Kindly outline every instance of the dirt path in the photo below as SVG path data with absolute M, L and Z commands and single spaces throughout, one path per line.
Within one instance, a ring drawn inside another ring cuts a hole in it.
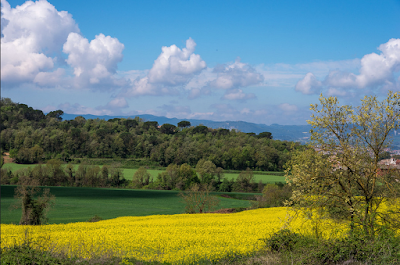
M 5 152 L 3 156 L 4 160 L 4 164 L 8 163 L 12 163 L 13 161 L 13 159 L 9 157 L 9 153 L 7 152 Z

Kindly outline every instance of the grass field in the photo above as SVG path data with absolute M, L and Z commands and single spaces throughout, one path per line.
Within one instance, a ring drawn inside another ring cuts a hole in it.
M 261 174 L 257 174 L 257 172 L 254 173 L 255 181 L 258 182 L 261 180 L 264 184 L 265 183 L 286 182 L 284 176 L 266 175 L 264 174 L 266 173 Z M 9 163 L 2 166 L 5 168 L 10 168 L 13 172 L 19 169 L 36 166 L 37 165 L 27 164 L 21 164 Z M 125 179 L 132 180 L 134 173 L 138 170 L 136 169 L 126 168 L 122 168 L 122 169 Z M 148 171 L 154 180 L 158 175 L 159 173 L 164 172 L 164 170 L 149 169 L 146 171 Z M 225 173 L 225 178 L 232 179 L 232 178 L 236 179 L 238 177 L 239 173 Z M 75 169 L 77 169 L 79 165 L 74 165 Z
M 124 216 L 142 216 L 163 214 L 175 214 L 184 213 L 184 205 L 181 201 L 181 198 L 177 196 L 179 192 L 174 191 L 139 190 L 117 189 L 89 188 L 59 187 L 50 187 L 50 192 L 55 195 L 56 199 L 54 207 L 48 213 L 49 222 L 54 224 L 86 221 L 95 215 L 108 219 Z M 21 216 L 21 209 L 11 210 L 11 205 L 17 201 L 13 198 L 15 186 L 11 185 L 1 186 L 1 224 L 19 223 Z M 221 197 L 218 209 L 226 208 L 249 207 L 250 201 L 223 198 Z M 223 193 L 214 193 L 218 195 Z

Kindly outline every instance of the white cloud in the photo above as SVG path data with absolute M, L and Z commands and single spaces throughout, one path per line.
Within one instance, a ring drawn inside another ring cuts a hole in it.
M 242 100 L 253 99 L 257 97 L 252 93 L 246 94 L 240 89 L 230 89 L 229 91 L 228 89 L 222 98 L 224 99 L 233 100 Z
M 196 44 L 193 39 L 189 38 L 186 42 L 186 47 L 182 49 L 178 48 L 176 45 L 166 46 L 162 47 L 162 51 L 158 58 L 154 62 L 146 77 L 135 80 L 131 89 L 126 94 L 130 96 L 143 95 L 147 95 L 176 94 L 177 92 L 176 87 L 187 84 L 193 77 L 195 75 L 201 72 L 206 67 L 206 63 L 201 59 L 200 55 L 194 54 Z
M 69 65 L 73 67 L 76 81 L 78 86 L 96 85 L 100 83 L 105 84 L 111 84 L 115 83 L 113 77 L 117 69 L 117 65 L 123 58 L 122 52 L 125 46 L 119 42 L 118 39 L 102 34 L 96 35 L 94 39 L 89 42 L 87 39 L 76 33 L 70 33 L 63 47 L 63 52 L 69 55 L 67 60 L 66 60 Z
M 108 102 L 107 107 L 113 109 L 125 108 L 129 107 L 129 106 L 125 98 L 118 97 Z
M 63 78 L 65 74 L 65 70 L 61 68 L 58 68 L 58 69 L 52 72 L 39 72 L 35 77 L 33 81 L 35 83 L 42 87 L 47 86 L 55 87 L 60 86 L 60 83 Z
M 225 89 L 230 89 L 234 88 L 245 87 L 253 85 L 256 85 L 260 83 L 264 80 L 263 76 L 259 73 L 252 67 L 249 64 L 241 63 L 239 57 L 235 62 L 229 65 L 219 65 L 214 68 L 213 72 L 217 74 L 217 78 L 215 80 L 211 81 L 209 85 L 216 88 Z
M 329 72 L 325 74 L 325 78 L 320 74 L 324 71 L 319 71 L 319 77 L 325 81 L 318 81 L 313 73 L 318 72 L 317 68 L 312 71 L 307 73 L 303 79 L 296 84 L 296 90 L 306 94 L 311 94 L 315 93 L 324 88 L 330 96 L 341 96 L 356 95 L 354 89 L 380 89 L 383 91 L 390 90 L 398 90 L 400 86 L 400 82 L 396 78 L 400 69 L 400 39 L 393 39 L 377 47 L 381 54 L 373 53 L 364 55 L 361 60 L 354 60 L 344 61 L 336 64 L 337 68 L 331 69 L 335 65 L 332 61 Z
M 282 103 L 284 104 L 281 104 L 277 107 L 280 107 L 278 108 L 286 112 L 294 112 L 298 110 L 298 107 L 296 105 L 292 105 L 287 103 Z
M 295 87 L 296 91 L 299 91 L 304 94 L 314 94 L 319 92 L 319 91 L 322 87 L 322 83 L 316 79 L 315 75 L 312 73 L 307 73 L 305 77 L 302 80 L 298 81 Z
M 32 82 L 39 73 L 53 70 L 56 59 L 49 56 L 50 54 L 59 53 L 62 46 L 70 32 L 79 32 L 79 29 L 72 17 L 67 11 L 57 11 L 54 6 L 44 0 L 34 2 L 28 1 L 21 5 L 12 9 L 7 1 L 1 0 L 2 26 L 1 49 L 1 81 L 6 85 L 16 85 L 26 82 Z M 61 72 L 55 70 L 56 75 Z M 39 75 L 38 79 L 42 79 Z
M 180 49 L 175 45 L 171 45 L 170 47 L 162 46 L 162 52 L 159 56 L 155 61 L 148 75 L 149 81 L 151 83 L 160 83 L 174 86 L 175 85 L 179 85 L 187 82 L 192 76 L 194 74 L 199 72 L 206 67 L 206 63 L 201 59 L 200 55 L 194 54 L 196 44 L 193 39 L 189 38 L 186 42 L 186 48 Z
M 336 88 L 331 88 L 333 87 L 329 88 L 328 89 L 328 93 L 327 91 L 328 96 L 346 96 L 348 94 L 345 90 Z
M 325 79 L 322 83 L 324 86 L 328 88 L 328 94 L 342 96 L 348 95 L 347 90 L 372 88 L 370 89 L 383 88 L 384 90 L 391 89 L 398 89 L 399 85 L 394 75 L 400 71 L 400 39 L 396 39 L 392 38 L 386 43 L 380 45 L 378 48 L 381 52 L 380 54 L 374 53 L 364 55 L 360 62 L 359 73 L 357 74 L 351 71 L 340 69 L 331 70 L 327 75 Z M 302 81 L 306 80 L 308 73 Z
M 215 68 L 208 68 L 204 70 L 199 74 L 195 76 L 186 84 L 185 89 L 190 91 L 189 98 L 195 98 L 201 95 L 210 95 L 212 89 L 221 89 L 226 91 L 222 98 L 229 100 L 244 100 L 254 98 L 256 98 L 254 94 L 245 94 L 241 88 L 258 85 L 262 83 L 264 79 L 262 74 L 258 73 L 253 67 L 248 64 L 240 62 L 240 57 L 235 62 L 230 64 L 217 65 Z

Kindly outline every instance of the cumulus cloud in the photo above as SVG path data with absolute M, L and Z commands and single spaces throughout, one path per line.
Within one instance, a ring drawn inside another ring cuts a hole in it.
M 295 87 L 296 91 L 299 91 L 304 94 L 314 94 L 319 92 L 319 91 L 322 87 L 322 83 L 316 79 L 315 75 L 312 73 L 307 73 L 305 77 L 302 80 L 298 81 Z
M 54 6 L 44 0 L 33 2 L 29 1 L 12 9 L 7 1 L 1 0 L 2 26 L 1 49 L 1 81 L 6 85 L 16 85 L 26 82 L 35 82 L 35 77 L 40 84 L 44 84 L 43 76 L 36 77 L 40 72 L 46 72 L 54 70 L 56 58 L 52 58 L 49 54 L 55 54 L 60 53 L 60 48 L 66 40 L 69 33 L 74 32 L 79 32 L 79 29 L 72 17 L 72 15 L 65 11 L 57 11 Z M 53 76 L 60 75 L 60 70 L 56 69 Z
M 35 84 L 40 87 L 58 86 L 69 87 L 101 87 L 113 85 L 122 86 L 127 82 L 120 78 L 116 78 L 117 65 L 122 59 L 122 51 L 125 47 L 117 39 L 101 34 L 97 35 L 94 40 L 90 41 L 80 35 L 78 26 L 73 19 L 71 14 L 65 11 L 57 11 L 55 7 L 45 0 L 40 0 L 35 2 L 29 1 L 12 9 L 6 0 L 1 0 L 2 25 L 1 50 L 1 80 L 4 87 L 17 86 L 23 83 Z M 68 65 L 73 68 L 74 78 L 67 76 L 67 71 L 63 68 Z M 68 55 L 66 62 L 62 59 L 62 51 Z
M 35 77 L 33 81 L 35 83 L 39 85 L 44 87 L 47 86 L 55 87 L 60 86 L 60 81 L 64 78 L 65 74 L 65 70 L 61 68 L 58 68 L 58 69 L 52 72 L 39 72 Z
M 213 72 L 217 74 L 217 78 L 210 82 L 210 86 L 217 88 L 224 89 L 230 89 L 234 88 L 245 87 L 253 85 L 256 85 L 260 83 L 264 80 L 264 77 L 248 64 L 241 63 L 239 57 L 235 62 L 229 65 L 219 65 L 214 68 Z
M 394 73 L 400 71 L 400 39 L 396 39 L 392 38 L 386 43 L 380 45 L 378 48 L 381 52 L 380 54 L 373 53 L 365 55 L 361 60 L 361 67 L 358 75 L 348 72 L 334 71 L 329 74 L 326 81 L 329 86 L 338 87 L 349 87 L 364 88 L 372 86 L 378 86 L 384 84 L 385 82 L 394 80 Z
M 384 90 L 393 89 L 398 91 L 399 85 L 399 80 L 396 80 L 396 75 L 400 70 L 400 39 L 395 39 L 393 38 L 378 47 L 380 54 L 374 53 L 364 55 L 360 61 L 358 72 L 360 73 L 357 74 L 351 71 L 340 69 L 331 70 L 326 76 L 323 82 L 318 81 L 312 73 L 308 73 L 304 78 L 297 83 L 296 90 L 300 91 L 305 94 L 311 94 L 323 87 L 327 88 L 329 95 L 346 96 L 354 89 L 373 89 L 380 88 Z
M 206 68 L 206 63 L 201 59 L 200 55 L 194 53 L 196 45 L 193 39 L 189 38 L 186 42 L 186 47 L 182 49 L 178 48 L 176 45 L 166 46 L 162 47 L 162 52 L 154 62 L 146 77 L 134 81 L 132 87 L 127 94 L 131 96 L 140 95 L 155 95 L 176 93 L 176 87 L 181 86 L 189 82 L 192 77 Z
M 125 46 L 115 38 L 101 34 L 95 36 L 95 39 L 89 42 L 87 39 L 76 33 L 69 33 L 67 40 L 63 46 L 63 52 L 69 55 L 66 61 L 69 65 L 73 67 L 75 78 L 83 85 L 95 85 L 101 83 L 113 83 L 112 77 L 116 73 L 117 65 L 123 58 L 122 52 Z

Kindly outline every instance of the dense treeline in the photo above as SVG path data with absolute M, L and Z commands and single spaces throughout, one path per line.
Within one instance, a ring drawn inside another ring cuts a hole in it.
M 236 180 L 225 178 L 223 169 L 218 167 L 212 162 L 201 159 L 194 168 L 185 163 L 181 165 L 170 164 L 164 172 L 158 174 L 157 178 L 152 179 L 145 167 L 140 167 L 135 173 L 132 180 L 125 179 L 121 170 L 117 164 L 109 166 L 105 165 L 101 167 L 96 165 L 89 165 L 82 163 L 76 168 L 73 164 L 63 164 L 61 160 L 51 159 L 45 164 L 39 164 L 32 168 L 19 169 L 14 172 L 7 168 L 0 168 L 0 181 L 2 185 L 19 184 L 21 180 L 27 179 L 34 180 L 39 186 L 60 186 L 83 187 L 111 187 L 143 189 L 172 190 L 187 190 L 195 184 L 202 184 L 210 186 L 214 191 L 229 192 L 233 191 L 240 192 L 260 192 L 264 189 L 264 184 L 260 182 L 256 183 L 251 168 L 241 172 Z
M 167 166 L 172 163 L 179 165 L 186 163 L 195 167 L 200 159 L 210 160 L 218 167 L 226 169 L 242 170 L 249 168 L 256 170 L 281 171 L 289 157 L 292 146 L 291 142 L 273 140 L 270 132 L 265 132 L 258 135 L 245 133 L 224 129 L 213 129 L 202 126 L 190 127 L 190 122 L 182 121 L 177 126 L 170 124 L 164 124 L 160 126 L 154 121 L 143 121 L 139 118 L 131 119 L 111 119 L 107 121 L 98 119 L 89 119 L 79 116 L 72 120 L 62 121 L 62 110 L 54 111 L 44 115 L 42 111 L 33 109 L 24 104 L 13 103 L 9 98 L 2 98 L 0 103 L 1 111 L 1 131 L 0 146 L 3 151 L 8 151 L 17 163 L 34 163 L 55 158 L 68 162 L 75 158 L 140 158 L 156 162 L 161 166 Z M 296 144 L 296 148 L 300 145 Z

